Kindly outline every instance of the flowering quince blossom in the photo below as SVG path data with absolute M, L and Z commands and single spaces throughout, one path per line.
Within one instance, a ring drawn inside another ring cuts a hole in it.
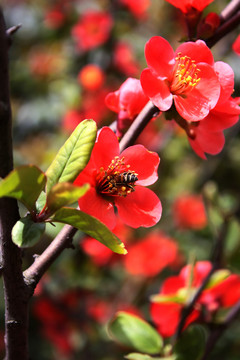
M 110 128 L 106 127 L 100 131 L 95 145 L 92 151 L 90 161 L 86 167 L 75 180 L 75 184 L 80 186 L 85 183 L 90 183 L 90 188 L 86 194 L 79 199 L 79 205 L 81 210 L 97 218 L 112 230 L 116 225 L 116 218 L 115 209 L 118 209 L 118 214 L 122 222 L 134 228 L 142 226 L 147 227 L 155 225 L 159 220 L 161 216 L 162 209 L 160 201 L 154 192 L 144 187 L 153 184 L 158 178 L 157 171 L 160 159 L 157 153 L 150 152 L 143 145 L 135 145 L 125 149 L 120 155 L 118 138 Z
M 214 1 L 212 0 L 165 0 L 174 6 L 178 8 L 184 13 L 186 14 L 187 13 L 193 8 L 201 12 L 212 2 Z
M 140 66 L 135 57 L 133 49 L 130 44 L 126 43 L 128 42 L 121 41 L 116 44 L 114 51 L 113 58 L 113 63 L 116 68 L 120 71 L 127 76 L 135 76 L 140 73 Z
M 173 205 L 173 216 L 176 226 L 182 229 L 200 229 L 204 228 L 207 224 L 207 220 L 206 213 L 202 197 L 201 195 L 182 195 L 176 199 Z
M 192 270 L 192 265 L 187 265 L 181 270 L 179 275 L 170 277 L 164 281 L 160 292 L 158 296 L 152 298 L 151 311 L 152 318 L 162 336 L 168 337 L 173 335 L 177 328 L 183 308 L 188 304 L 212 268 L 212 264 L 208 261 L 198 261 Z M 202 322 L 212 322 L 218 309 L 232 306 L 239 300 L 240 294 L 240 276 L 233 274 L 230 276 L 228 270 L 217 270 L 212 276 L 207 286 L 203 291 L 195 304 L 194 308 L 188 317 L 185 324 L 185 328 L 191 323 L 195 321 Z M 189 288 L 189 281 L 191 278 L 191 283 Z
M 145 50 L 145 57 L 149 68 L 143 70 L 140 80 L 145 93 L 155 105 L 162 111 L 166 111 L 170 109 L 174 103 L 177 111 L 183 119 L 193 122 L 198 121 L 207 116 L 210 110 L 214 108 L 218 100 L 220 93 L 220 86 L 218 77 L 214 70 L 214 60 L 211 52 L 203 40 L 198 40 L 195 42 L 187 42 L 180 45 L 175 53 L 167 40 L 159 36 L 154 36 L 146 43 Z
M 129 8 L 129 9 L 136 18 L 141 19 L 145 17 L 146 17 L 147 11 L 150 5 L 150 0 L 119 0 L 122 4 Z
M 205 152 L 214 155 L 220 152 L 224 146 L 225 140 L 223 130 L 232 126 L 239 120 L 240 108 L 240 97 L 236 98 L 232 98 L 231 96 L 234 90 L 234 73 L 232 69 L 228 64 L 221 62 L 216 62 L 214 66 L 215 71 L 218 75 L 221 87 L 221 91 L 219 99 L 216 105 L 209 113 L 207 117 L 198 122 L 195 122 L 189 125 L 191 132 L 188 138 L 190 145 L 197 154 L 204 159 L 206 159 Z
M 140 112 L 149 100 L 147 96 L 144 93 L 142 89 L 141 84 L 139 80 L 134 78 L 128 78 L 120 87 L 116 92 L 111 92 L 106 96 L 105 101 L 106 104 L 109 109 L 117 113 L 118 113 L 118 121 L 117 125 L 118 133 L 117 135 L 121 136 L 123 132 Z
M 174 239 L 172 239 L 164 234 L 160 232 L 156 232 L 148 235 L 145 239 L 134 244 L 128 246 L 128 255 L 123 259 L 125 267 L 128 272 L 133 275 L 138 275 L 146 277 L 151 277 L 156 275 L 162 271 L 166 267 L 170 265 L 177 259 L 178 253 L 178 248 L 177 244 Z
M 113 25 L 113 21 L 111 15 L 107 12 L 93 11 L 89 11 L 84 14 L 76 25 L 72 29 L 72 34 L 77 44 L 78 49 L 83 51 L 87 51 L 105 43 L 108 39 Z

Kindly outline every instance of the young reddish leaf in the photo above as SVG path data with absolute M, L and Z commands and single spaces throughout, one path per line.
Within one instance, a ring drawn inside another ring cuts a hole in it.
M 84 120 L 77 126 L 71 135 L 61 148 L 53 161 L 46 172 L 47 178 L 47 194 L 50 190 L 57 182 L 73 182 L 81 171 L 84 169 L 88 162 L 95 142 L 97 129 L 96 124 L 93 120 Z
M 109 331 L 111 336 L 118 342 L 126 346 L 130 347 L 148 354 L 157 354 L 161 352 L 163 346 L 163 342 L 161 337 L 155 329 L 149 324 L 147 322 L 136 316 L 126 312 L 120 311 L 116 315 L 111 322 L 109 326 Z
M 74 186 L 73 184 L 64 182 L 65 183 L 59 183 L 55 185 L 51 188 L 49 193 L 47 197 L 47 207 L 51 214 L 55 212 L 62 207 L 65 206 L 69 205 L 77 201 L 80 197 L 84 195 L 89 188 L 88 184 L 83 185 L 82 187 Z
M 125 248 L 123 243 L 102 223 L 97 219 L 77 209 L 69 208 L 64 207 L 58 210 L 54 215 L 51 222 L 58 222 L 67 224 L 71 225 L 80 230 L 99 241 L 113 251 L 119 254 L 125 254 L 128 252 Z
M 25 165 L 17 168 L 12 171 L 7 177 L 0 181 L 0 198 L 5 196 L 14 198 L 22 202 L 30 211 L 35 209 L 35 203 L 39 195 L 44 187 L 46 183 L 46 177 L 44 173 L 40 169 L 33 165 Z
M 12 230 L 12 241 L 17 245 L 20 247 L 30 247 L 36 244 L 40 239 L 44 232 L 45 228 L 45 223 L 37 223 L 33 222 L 30 216 L 27 216 L 27 217 L 20 219 L 14 226 Z

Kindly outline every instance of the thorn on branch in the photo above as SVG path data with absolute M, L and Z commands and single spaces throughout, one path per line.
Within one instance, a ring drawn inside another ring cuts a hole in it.
M 12 35 L 19 30 L 20 27 L 21 29 L 22 24 L 18 24 L 18 25 L 13 26 L 6 30 L 6 33 L 9 43 L 10 46 L 12 43 Z

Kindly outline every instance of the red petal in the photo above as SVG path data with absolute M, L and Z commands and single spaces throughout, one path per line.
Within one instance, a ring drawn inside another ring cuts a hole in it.
M 229 99 L 229 98 L 232 94 L 234 90 L 234 73 L 231 67 L 227 64 L 223 62 L 219 61 L 214 64 L 214 69 L 219 79 L 221 87 L 221 91 L 220 95 L 219 102 L 224 102 Z
M 136 190 L 125 198 L 121 197 L 116 197 L 115 204 L 118 210 L 119 216 L 124 223 L 134 228 L 137 228 L 141 226 L 146 227 L 150 227 L 156 224 L 160 219 L 162 211 L 161 203 L 157 196 L 154 192 L 149 189 L 145 188 L 141 186 L 136 186 Z
M 140 81 L 140 80 L 133 78 L 128 78 L 122 85 L 120 88 L 120 106 L 127 110 L 129 117 L 132 118 L 139 113 L 149 100 L 148 98 L 143 91 Z
M 180 288 L 184 288 L 185 286 L 185 281 L 179 276 L 172 276 L 165 280 L 162 286 L 160 294 L 163 295 L 174 295 Z
M 130 165 L 130 170 L 135 171 L 138 175 L 138 180 L 137 184 L 147 186 L 153 184 L 158 178 L 157 172 L 160 159 L 157 153 L 148 151 L 143 145 L 136 145 L 129 147 L 120 154 L 125 158 L 125 163 Z
M 171 94 L 168 86 L 165 81 L 160 79 L 153 75 L 153 73 L 149 70 L 151 69 L 144 69 L 141 74 L 141 78 L 140 79 L 142 87 L 145 93 L 151 100 L 154 104 L 156 106 L 162 111 L 166 111 L 170 108 L 172 104 L 173 98 L 172 94 Z
M 150 308 L 151 316 L 154 322 L 157 326 L 160 333 L 163 337 L 168 337 L 172 336 L 175 332 L 177 328 L 179 321 L 180 317 L 180 313 L 183 307 L 182 305 L 174 303 L 152 303 Z
M 195 41 L 197 42 L 186 42 L 182 44 L 177 48 L 175 53 L 177 56 L 179 52 L 180 52 L 182 56 L 188 56 L 193 60 L 195 61 L 197 65 L 202 62 L 208 64 L 212 66 L 214 65 L 214 58 L 212 54 L 210 49 L 207 46 L 204 41 L 200 40 Z
M 219 153 L 222 149 L 224 145 L 225 141 L 224 135 L 222 131 L 216 132 L 209 132 L 203 129 L 199 126 L 196 139 L 195 139 L 201 147 L 203 151 L 212 155 L 215 155 Z
M 93 149 L 91 157 L 92 157 L 95 164 L 95 168 L 98 170 L 102 167 L 105 169 L 107 169 L 114 157 L 119 155 L 119 143 L 116 135 L 110 128 L 106 127 L 104 127 L 99 133 L 97 141 Z
M 112 204 L 101 196 L 97 194 L 95 188 L 90 188 L 86 194 L 82 197 L 78 201 L 80 209 L 90 215 L 95 217 L 105 224 L 105 225 L 111 229 L 113 229 L 116 225 L 116 217 L 114 212 L 114 208 Z
M 185 119 L 189 121 L 198 121 L 202 119 L 207 116 L 209 112 L 216 104 L 219 98 L 220 92 L 220 84 L 218 78 L 213 69 L 213 68 L 206 64 L 199 64 L 198 67 L 200 70 L 200 77 L 201 79 L 195 88 L 183 97 L 179 95 L 174 97 L 176 108 L 180 115 Z
M 174 64 L 175 64 L 175 57 L 174 52 L 171 46 L 168 41 L 163 38 L 159 36 L 154 36 L 146 43 L 145 50 L 145 55 L 148 66 L 152 71 L 156 73 L 157 76 L 163 78 L 161 79 L 171 78 Z
M 111 92 L 106 96 L 105 101 L 107 107 L 111 110 L 117 113 L 118 113 L 120 109 L 119 108 L 119 91 L 114 91 L 116 92 Z

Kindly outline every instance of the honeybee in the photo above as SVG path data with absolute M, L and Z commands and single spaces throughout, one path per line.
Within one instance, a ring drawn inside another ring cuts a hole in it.
M 129 171 L 118 175 L 116 179 L 115 178 L 116 184 L 116 186 L 124 186 L 132 190 L 133 191 L 135 190 L 133 186 L 134 184 L 138 179 L 137 175 L 134 173 Z

